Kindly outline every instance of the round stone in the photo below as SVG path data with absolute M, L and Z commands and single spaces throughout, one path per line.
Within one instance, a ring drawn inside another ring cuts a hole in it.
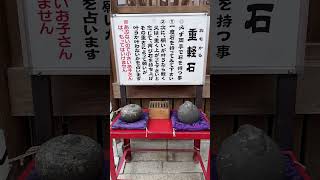
M 127 105 L 122 108 L 120 114 L 121 112 L 121 119 L 125 121 L 126 122 L 130 123 L 135 122 L 139 120 L 140 120 L 143 115 L 143 113 L 142 109 L 139 105 L 135 104 L 130 104 L 128 105 Z
M 237 132 L 225 140 L 222 144 L 218 154 L 217 161 L 218 179 L 225 180 L 243 179 L 248 180 L 271 180 L 284 180 L 284 162 L 280 151 L 278 147 L 262 130 L 255 127 L 251 125 L 244 125 L 239 128 Z
M 88 137 L 79 135 L 73 135 L 69 134 L 71 135 L 59 136 L 54 138 L 41 145 L 40 149 L 36 155 L 35 162 L 35 167 L 39 175 L 42 180 L 68 180 L 75 179 L 79 180 L 98 179 L 102 178 L 104 156 L 102 148 L 95 141 Z
M 200 114 L 198 109 L 193 103 L 189 101 L 185 101 L 178 109 L 178 117 L 179 121 L 180 121 L 187 124 L 191 124 L 196 122 L 199 121 Z

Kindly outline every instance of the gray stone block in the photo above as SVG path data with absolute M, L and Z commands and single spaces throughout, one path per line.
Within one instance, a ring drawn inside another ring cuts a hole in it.
M 185 163 L 177 162 L 163 162 L 163 172 L 166 173 L 186 173 L 197 172 L 201 173 L 202 171 L 199 163 L 195 164 L 194 162 L 183 162 Z
M 162 162 L 129 162 L 131 163 L 126 163 L 125 169 L 124 170 L 124 174 L 130 174 L 137 173 L 135 174 L 144 173 L 162 173 Z
M 162 149 L 166 149 L 167 145 L 167 140 L 132 140 L 131 143 L 131 147 L 134 148 L 149 148 Z
M 133 152 L 132 155 L 133 158 L 132 159 L 133 162 L 138 161 L 166 161 L 167 159 L 167 152 Z
M 124 174 L 119 176 L 120 179 L 140 180 L 203 180 L 202 176 L 204 176 L 200 173 L 185 173 L 183 174 Z
M 193 162 L 193 152 L 168 152 L 168 161 L 179 162 Z
M 193 149 L 193 140 L 168 140 L 168 148 L 171 149 Z
M 202 180 L 202 176 L 204 176 L 200 173 L 185 173 L 181 174 L 167 174 L 167 179 L 165 180 Z
M 124 174 L 119 176 L 119 179 L 123 179 L 138 180 L 167 180 L 167 175 L 165 174 Z

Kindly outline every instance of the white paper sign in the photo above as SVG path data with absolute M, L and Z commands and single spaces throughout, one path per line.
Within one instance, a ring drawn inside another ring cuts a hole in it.
M 111 35 L 110 20 L 110 0 L 75 1 L 67 0 L 25 0 L 21 1 L 17 1 L 19 4 L 21 32 L 25 36 L 26 42 L 25 49 L 28 53 L 25 58 L 25 63 L 31 70 L 33 74 L 62 75 L 96 75 L 107 74 L 110 67 L 109 39 Z
M 207 57 L 207 53 L 209 26 L 209 16 L 204 13 L 176 13 L 174 14 L 117 14 L 112 17 L 112 29 L 113 31 L 117 70 L 119 83 L 122 85 L 202 85 L 204 81 Z
M 239 0 L 234 1 L 230 0 L 213 0 L 212 23 L 213 27 L 212 32 L 212 58 L 211 69 L 214 74 L 279 74 L 296 73 L 303 63 L 303 56 L 306 24 L 305 24 L 308 6 L 307 1 L 295 0 Z

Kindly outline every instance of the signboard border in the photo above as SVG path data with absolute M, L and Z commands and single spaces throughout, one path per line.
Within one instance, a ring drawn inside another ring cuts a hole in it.
M 28 36 L 29 32 L 28 23 L 28 19 L 26 15 L 27 11 L 26 6 L 27 0 L 16 0 L 17 8 L 19 29 L 21 46 L 22 52 L 23 64 L 27 71 L 30 75 L 110 75 L 111 69 L 111 55 L 109 52 L 108 56 L 110 57 L 105 57 L 106 61 L 109 61 L 109 67 L 100 67 L 102 68 L 96 67 L 89 68 L 83 67 L 69 67 L 65 68 L 55 67 L 43 67 L 39 68 L 37 67 L 33 67 L 32 61 L 32 57 L 30 43 L 30 37 Z M 110 43 L 109 43 L 111 39 L 109 39 L 106 43 L 108 48 L 111 50 L 110 45 Z
M 128 83 L 124 83 L 120 82 L 120 74 L 118 64 L 118 59 L 116 50 L 115 33 L 112 33 L 112 39 L 114 48 L 114 56 L 117 79 L 117 80 L 120 85 L 133 86 L 138 86 L 155 85 L 159 86 L 164 85 L 169 85 L 167 86 L 176 85 L 204 85 L 205 83 L 205 79 L 207 72 L 206 73 L 208 58 L 209 58 L 208 54 L 209 48 L 208 50 L 210 39 L 210 17 L 209 13 L 204 12 L 206 13 L 200 12 L 202 13 L 158 13 L 138 14 L 112 14 L 111 17 L 111 26 L 112 32 L 115 32 L 114 21 L 114 17 L 140 17 L 161 16 L 196 16 L 194 15 L 202 16 L 206 16 L 207 18 L 207 36 L 205 44 L 205 48 L 206 48 L 204 61 L 202 83 L 182 82 L 177 82 L 170 84 L 166 82 L 150 82 L 148 83 L 144 82 L 138 83 L 140 82 Z
M 295 64 L 291 66 L 233 66 L 222 66 L 218 67 L 214 66 L 215 57 L 212 51 L 211 52 L 210 65 L 209 70 L 212 75 L 245 74 L 251 75 L 256 74 L 276 75 L 279 74 L 299 74 L 297 75 L 303 74 L 304 70 L 305 46 L 307 31 L 309 4 L 309 0 L 304 1 L 300 1 L 299 16 L 298 34 L 296 50 L 296 57 L 294 61 Z M 210 13 L 214 15 L 214 3 L 210 3 Z M 214 38 L 213 36 L 210 36 L 210 43 L 213 44 Z M 212 18 L 211 26 L 215 26 L 214 20 L 216 19 Z M 213 29 L 215 28 L 210 28 Z

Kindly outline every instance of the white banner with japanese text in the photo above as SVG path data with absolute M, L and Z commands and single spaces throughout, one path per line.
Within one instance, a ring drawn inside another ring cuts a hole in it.
M 20 24 L 21 32 L 25 37 L 27 43 L 25 47 L 29 54 L 25 58 L 26 65 L 31 69 L 33 74 L 60 75 L 93 75 L 97 74 L 102 75 L 106 74 L 110 67 L 109 39 L 111 35 L 110 20 L 110 0 L 70 1 L 72 0 L 25 0 L 23 1 L 18 1 L 20 7 L 19 12 L 20 16 Z
M 299 72 L 303 68 L 304 54 L 304 45 L 307 26 L 306 26 L 308 6 L 307 1 L 295 0 L 247 0 L 243 1 L 221 0 L 214 0 L 212 3 L 211 25 L 212 23 L 212 54 L 211 69 L 213 74 L 291 74 Z
M 111 24 L 113 33 L 118 79 L 121 85 L 202 85 L 204 81 L 207 58 L 208 39 L 209 29 L 209 16 L 205 13 L 176 13 L 172 14 L 114 14 L 111 20 Z

